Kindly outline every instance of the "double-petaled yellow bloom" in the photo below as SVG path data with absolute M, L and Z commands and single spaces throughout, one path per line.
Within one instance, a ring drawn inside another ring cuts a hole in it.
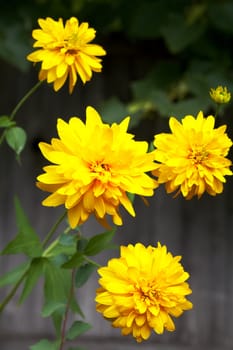
M 95 30 L 89 27 L 88 23 L 79 23 L 77 18 L 72 17 L 63 24 L 63 20 L 60 18 L 57 22 L 48 16 L 46 19 L 39 19 L 38 22 L 41 28 L 33 30 L 32 35 L 36 41 L 33 46 L 39 49 L 28 55 L 27 60 L 34 62 L 42 62 L 39 74 L 39 80 L 47 80 L 48 83 L 53 83 L 54 90 L 57 91 L 63 86 L 67 79 L 69 79 L 69 92 L 72 93 L 77 80 L 77 75 L 79 76 L 84 84 L 92 78 L 92 71 L 97 72 L 101 72 L 102 68 L 101 59 L 95 56 L 102 56 L 106 54 L 105 50 L 101 46 L 89 43 L 95 38 Z
M 185 272 L 180 262 L 181 256 L 173 257 L 171 253 L 167 252 L 166 246 L 162 246 L 158 243 L 157 247 L 150 246 L 146 247 L 139 242 L 135 246 L 131 245 L 120 247 L 120 257 L 111 259 L 106 267 L 102 267 L 97 271 L 100 275 L 99 283 L 101 287 L 97 289 L 97 294 L 96 299 L 98 312 L 111 322 L 113 327 L 121 328 L 123 335 L 131 334 L 139 342 L 149 339 L 152 330 L 159 334 L 163 333 L 165 329 L 169 331 L 174 331 L 175 327 L 172 317 L 179 317 L 184 311 L 192 308 L 192 303 L 185 298 L 191 293 L 191 289 L 186 281 L 189 277 L 189 273 Z
M 177 194 L 181 193 L 186 199 L 190 199 L 194 196 L 201 197 L 204 192 L 208 192 L 211 195 L 215 196 L 223 191 L 223 183 L 226 183 L 225 175 L 232 175 L 230 168 L 232 163 L 226 157 L 232 144 L 232 142 L 225 132 L 226 130 L 226 124 L 214 129 L 215 119 L 212 115 L 204 119 L 203 112 L 199 112 L 196 118 L 190 115 L 184 117 L 180 122 L 172 116 L 169 121 L 171 133 L 163 133 L 156 135 L 154 140 L 155 152 L 155 160 L 159 162 L 158 167 L 153 173 L 157 178 L 159 183 L 165 183 L 166 191 L 169 193 L 177 191 Z
M 119 206 L 122 205 L 131 215 L 135 216 L 134 208 L 126 193 L 137 194 L 143 196 L 152 196 L 158 183 L 146 173 L 156 168 L 153 152 L 147 154 L 148 146 L 147 142 L 134 140 L 132 135 L 127 130 L 130 118 L 126 118 L 119 124 L 104 124 L 96 110 L 88 106 L 86 113 L 86 125 L 77 117 L 71 118 L 67 124 L 63 119 L 58 119 L 57 127 L 59 138 L 53 138 L 50 145 L 42 142 L 39 146 L 44 156 L 54 164 L 44 167 L 45 174 L 38 176 L 38 188 L 53 193 L 42 202 L 44 206 L 56 206 L 64 204 L 68 212 L 69 225 L 73 228 L 87 220 L 90 214 L 94 214 L 99 221 L 104 221 L 107 214 L 111 215 L 116 225 L 122 225 L 122 219 L 119 213 Z

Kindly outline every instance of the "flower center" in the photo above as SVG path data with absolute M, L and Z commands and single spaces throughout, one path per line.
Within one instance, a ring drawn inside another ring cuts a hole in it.
M 78 35 L 77 33 L 73 33 L 69 38 L 59 41 L 49 43 L 48 45 L 47 43 L 47 49 L 52 50 L 57 50 L 61 52 L 63 54 L 68 54 L 73 55 L 77 54 L 80 50 L 80 46 L 82 46 L 82 43 L 78 37 Z
M 81 45 L 80 45 L 81 43 L 77 33 L 75 32 L 73 33 L 72 33 L 68 39 L 64 41 L 64 47 L 67 51 L 67 52 L 71 54 L 75 54 L 78 53 L 79 49 Z
M 194 165 L 197 165 L 202 163 L 203 161 L 207 159 L 209 154 L 205 149 L 203 146 L 194 146 L 193 148 L 189 150 L 188 155 L 188 159 L 190 159 Z
M 107 182 L 110 179 L 111 175 L 111 170 L 110 165 L 105 163 L 101 161 L 96 161 L 89 164 L 89 169 L 91 173 L 92 173 L 99 179 L 103 182 Z
M 160 292 L 154 289 L 152 286 L 148 285 L 146 286 L 141 286 L 140 290 L 142 301 L 143 299 L 146 303 L 157 300 L 160 295 Z
M 145 281 L 140 281 L 140 282 L 136 287 L 135 299 L 136 307 L 137 308 L 139 312 L 143 312 L 149 307 L 158 307 L 160 298 L 161 298 L 161 292 L 155 288 L 155 284 L 153 282 L 149 282 L 144 280 Z
M 80 46 L 78 42 L 77 37 L 78 36 L 74 35 L 69 38 L 70 39 L 64 40 L 62 47 L 60 49 L 63 54 L 65 54 L 76 55 L 80 50 L 79 51 Z

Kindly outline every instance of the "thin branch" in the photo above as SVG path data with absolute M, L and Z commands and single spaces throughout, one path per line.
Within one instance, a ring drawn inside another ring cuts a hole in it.
M 24 96 L 18 103 L 12 112 L 10 116 L 10 120 L 13 120 L 16 114 L 21 107 L 26 101 L 38 88 L 43 82 L 44 81 L 38 81 Z
M 42 243 L 42 246 L 45 247 L 48 242 L 51 238 L 55 232 L 57 228 L 66 216 L 66 210 L 57 221 L 52 227 L 51 230 L 50 230 L 45 238 Z
M 71 286 L 70 291 L 67 302 L 66 307 L 65 313 L 62 326 L 61 333 L 61 340 L 59 350 L 63 350 L 63 347 L 65 343 L 66 339 L 66 329 L 68 318 L 70 307 L 71 302 L 73 297 L 74 289 L 74 283 L 75 273 L 75 269 L 72 270 L 71 279 Z

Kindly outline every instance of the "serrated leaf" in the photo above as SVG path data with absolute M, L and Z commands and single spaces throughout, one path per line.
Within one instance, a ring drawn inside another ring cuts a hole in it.
M 5 273 L 4 275 L 0 277 L 0 287 L 4 287 L 4 286 L 13 284 L 17 282 L 23 275 L 27 270 L 29 266 L 30 263 L 29 262 L 25 262 L 21 264 L 21 265 L 14 269 L 9 272 Z
M 53 342 L 47 340 L 47 339 L 43 339 L 41 340 L 37 343 L 31 346 L 30 345 L 30 350 L 58 350 L 60 345 L 59 342 L 60 341 Z
M 97 267 L 93 264 L 91 263 L 87 263 L 83 265 L 77 270 L 75 277 L 75 285 L 78 289 L 79 288 L 85 284 L 91 275 L 92 273 L 96 268 Z
M 115 229 L 113 229 L 113 230 L 105 232 L 101 234 L 98 234 L 92 237 L 89 241 L 86 247 L 84 252 L 86 256 L 91 256 L 95 255 L 108 248 L 109 246 L 109 244 L 113 237 L 115 232 Z
M 5 255 L 22 253 L 32 258 L 37 257 L 42 255 L 43 249 L 41 244 L 39 238 L 29 223 L 27 218 L 22 208 L 18 199 L 16 197 L 15 201 L 16 219 L 19 232 L 13 240 L 9 242 L 7 246 L 3 250 L 0 254 Z
M 43 267 L 44 259 L 42 258 L 36 258 L 32 260 L 30 267 L 25 280 L 24 285 L 19 301 L 20 304 L 27 298 L 33 289 L 38 280 L 41 276 L 43 273 Z
M 81 321 L 75 321 L 67 332 L 66 337 L 68 340 L 72 340 L 77 337 L 89 330 L 89 329 L 93 327 L 89 324 L 85 322 Z
M 4 115 L 2 116 L 0 116 L 0 128 L 7 128 L 12 126 L 16 124 L 14 120 L 13 122 L 8 116 Z
M 12 127 L 7 129 L 5 133 L 5 137 L 8 145 L 15 151 L 18 156 L 22 151 L 23 150 L 26 143 L 27 136 L 25 131 L 21 127 L 15 126 Z
M 41 314 L 43 317 L 47 317 L 51 315 L 56 311 L 63 313 L 66 307 L 66 304 L 61 302 L 49 301 L 43 307 Z

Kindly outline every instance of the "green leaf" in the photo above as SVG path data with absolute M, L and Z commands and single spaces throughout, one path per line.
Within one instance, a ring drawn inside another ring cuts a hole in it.
M 44 288 L 44 305 L 48 305 L 51 303 L 57 303 L 66 304 L 68 296 L 70 292 L 71 284 L 71 272 L 55 265 L 48 259 L 46 259 L 44 265 L 44 275 L 45 279 Z M 57 334 L 59 337 L 61 330 L 61 326 L 63 318 L 62 308 L 58 309 L 53 312 L 51 316 Z
M 62 254 L 64 255 L 71 256 L 75 253 L 77 244 L 77 237 L 73 235 L 63 234 L 57 239 L 58 240 L 53 241 L 51 245 L 44 251 L 43 256 L 48 257 L 53 257 Z
M 135 194 L 133 193 L 129 193 L 128 191 L 127 196 L 132 204 L 133 203 L 134 203 L 135 198 Z
M 34 287 L 36 283 L 43 273 L 43 269 L 44 259 L 42 258 L 36 258 L 32 260 L 30 267 L 25 280 L 23 290 L 20 297 L 19 301 L 20 305 L 29 295 Z
M 52 315 L 55 311 L 59 311 L 59 312 L 63 313 L 66 307 L 66 304 L 61 302 L 48 301 L 43 307 L 42 311 L 41 313 L 43 317 L 47 317 Z
M 60 244 L 62 244 L 64 246 L 73 246 L 75 244 L 76 246 L 77 240 L 77 235 L 70 234 L 66 233 L 64 233 L 60 235 L 59 240 Z
M 68 296 L 70 291 L 71 283 L 71 275 L 70 271 L 62 268 L 55 265 L 48 259 L 46 259 L 44 264 L 44 268 L 45 282 L 44 286 L 45 304 L 51 302 L 66 302 Z
M 22 151 L 26 143 L 27 136 L 25 130 L 20 127 L 14 126 L 12 127 L 7 129 L 5 134 L 6 140 L 8 144 L 16 153 L 18 156 Z
M 20 231 L 24 231 L 28 232 L 28 235 L 34 235 L 35 233 L 33 229 L 29 223 L 28 219 L 24 211 L 18 198 L 16 197 L 15 196 L 14 203 L 16 215 L 17 226 L 19 230 Z
M 70 260 L 63 264 L 62 266 L 64 269 L 68 269 L 78 267 L 82 264 L 85 259 L 85 256 L 78 251 L 79 252 L 77 252 L 72 256 Z
M 85 322 L 81 321 L 75 321 L 67 332 L 66 338 L 69 340 L 72 340 L 77 337 L 89 330 L 89 329 L 93 327 L 89 324 Z
M 179 61 L 175 60 L 172 61 L 164 59 L 162 61 L 158 61 L 155 66 L 151 69 L 143 79 L 136 81 L 131 84 L 132 86 L 133 92 L 136 99 L 147 99 L 150 94 L 151 90 L 158 89 L 162 91 L 169 90 L 174 83 L 174 81 L 178 81 L 180 79 L 182 72 L 182 67 Z
M 160 0 L 152 1 L 147 1 L 140 2 L 138 6 L 133 6 L 132 13 L 132 18 L 128 24 L 129 28 L 128 29 L 129 35 L 138 38 L 145 39 L 152 39 L 157 37 L 160 33 L 160 27 L 166 22 L 167 14 L 168 10 L 166 6 L 164 6 L 164 0 Z
M 56 335 L 59 339 L 61 336 L 62 324 L 64 316 L 65 315 L 61 312 L 61 308 L 60 310 L 54 311 L 54 313 L 50 316 L 53 322 L 54 327 L 56 332 Z
M 92 237 L 89 241 L 86 247 L 84 252 L 87 256 L 91 256 L 95 255 L 108 248 L 109 246 L 109 244 L 113 237 L 115 232 L 115 229 L 113 229 L 113 230 L 105 232 L 101 234 L 98 234 Z
M 2 15 L 0 19 L 0 28 L 1 32 L 0 41 L 0 57 L 9 63 L 22 70 L 22 71 L 26 71 L 30 68 L 30 63 L 25 58 L 31 49 L 31 45 L 28 27 L 29 22 L 24 13 L 24 16 L 20 18 L 16 14 L 10 17 Z
M 105 121 L 107 123 L 111 124 L 115 122 L 121 122 L 124 118 L 128 116 L 128 111 L 126 107 L 118 98 L 114 97 L 113 97 L 104 102 L 100 108 L 100 113 L 102 116 L 103 121 Z
M 66 255 L 60 254 L 55 256 L 54 256 L 50 258 L 51 262 L 57 266 L 60 267 L 67 262 L 68 259 Z
M 0 128 L 6 128 L 11 127 L 16 124 L 15 122 L 11 120 L 8 116 L 4 115 L 2 116 L 0 116 Z
M 0 277 L 0 287 L 4 287 L 4 286 L 13 284 L 17 282 L 23 275 L 27 270 L 29 266 L 29 262 L 25 262 L 21 264 L 21 265 L 14 269 L 9 272 L 5 273 L 4 275 Z
M 96 268 L 97 267 L 93 264 L 91 263 L 87 263 L 83 265 L 77 270 L 75 277 L 75 285 L 78 289 L 79 288 L 84 285 L 91 275 L 92 273 Z
M 171 13 L 165 25 L 161 28 L 161 32 L 163 35 L 167 45 L 171 53 L 177 53 L 181 51 L 194 42 L 201 36 L 204 31 L 205 27 L 204 22 L 199 21 L 191 24 L 187 22 L 183 15 L 175 13 Z
M 74 294 L 71 300 L 70 307 L 70 308 L 73 312 L 77 313 L 83 318 L 85 318 L 85 315 L 84 315 L 82 310 L 79 304 L 75 298 L 75 296 Z
M 86 238 L 81 237 L 83 238 L 78 238 L 77 247 L 77 252 L 83 253 L 85 249 L 86 245 L 87 247 L 88 239 Z
M 189 98 L 172 104 L 171 107 L 169 114 L 177 118 L 177 119 L 181 119 L 187 114 L 187 110 L 190 115 L 197 115 L 200 109 L 200 104 L 202 107 L 202 111 L 205 107 L 200 99 L 196 98 Z
M 181 73 L 180 64 L 175 61 L 173 62 L 164 61 L 162 62 L 158 62 L 155 68 L 151 70 L 147 76 L 143 79 L 132 83 L 133 97 L 133 101 L 128 105 L 129 111 L 137 111 L 141 110 L 141 114 L 145 113 L 152 110 L 154 111 L 158 111 L 160 115 L 164 116 L 168 116 L 170 111 L 171 103 L 171 87 L 174 85 L 174 81 L 179 81 Z
M 38 236 L 30 225 L 26 216 L 22 208 L 18 199 L 16 197 L 15 201 L 15 205 L 17 225 L 20 232 L 16 236 L 4 249 L 1 253 L 3 255 L 16 254 L 21 253 L 25 254 L 30 257 L 34 258 L 42 255 L 43 249 Z
M 60 343 L 59 341 L 53 342 L 47 340 L 47 339 L 43 339 L 41 340 L 37 343 L 31 346 L 30 345 L 30 350 L 58 350 L 60 345 L 59 343 Z
M 152 102 L 155 109 L 159 111 L 161 115 L 168 117 L 169 116 L 170 108 L 171 104 L 168 98 L 168 95 L 163 91 L 156 89 L 154 89 L 151 93 L 150 97 Z
M 233 5 L 232 1 L 226 1 L 224 2 L 217 2 L 209 3 L 209 17 L 212 23 L 219 29 L 230 34 L 233 34 L 233 28 L 232 24 L 233 20 Z

